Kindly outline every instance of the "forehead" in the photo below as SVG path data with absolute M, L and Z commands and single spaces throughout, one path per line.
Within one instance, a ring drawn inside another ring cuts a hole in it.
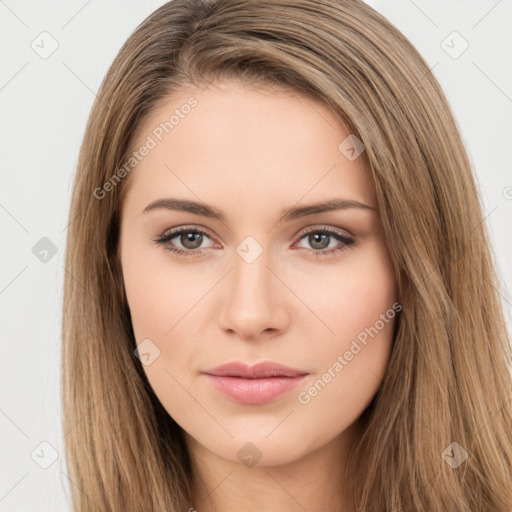
M 307 194 L 307 202 L 337 195 L 354 199 L 371 204 L 375 203 L 373 185 L 361 158 L 349 159 L 344 151 L 351 136 L 337 116 L 323 103 L 284 89 L 247 87 L 237 82 L 223 82 L 202 90 L 194 87 L 179 89 L 159 104 L 144 121 L 132 145 L 134 152 L 145 146 L 150 147 L 131 172 L 129 189 L 126 200 L 131 196 L 141 204 L 169 194 L 199 198 L 209 202 L 237 200 L 260 202 L 260 208 L 272 204 L 279 206 L 298 201 Z

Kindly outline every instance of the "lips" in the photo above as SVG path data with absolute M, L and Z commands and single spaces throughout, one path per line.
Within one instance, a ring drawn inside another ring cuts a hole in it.
M 248 405 L 261 405 L 272 401 L 279 396 L 291 390 L 300 384 L 308 374 L 308 372 L 273 362 L 264 362 L 250 366 L 241 362 L 231 362 L 209 370 L 204 373 L 215 389 L 227 396 L 236 402 Z
M 308 372 L 286 366 L 278 363 L 266 361 L 250 366 L 242 362 L 237 361 L 228 363 L 207 371 L 203 373 L 215 376 L 222 376 L 239 377 L 249 379 L 253 379 L 273 377 L 297 377 L 307 375 Z

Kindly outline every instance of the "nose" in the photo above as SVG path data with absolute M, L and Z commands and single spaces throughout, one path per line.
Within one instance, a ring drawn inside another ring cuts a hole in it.
M 289 320 L 289 310 L 286 305 L 286 288 L 280 280 L 275 276 L 276 270 L 270 268 L 268 259 L 265 251 L 254 261 L 249 263 L 237 254 L 234 254 L 233 263 L 234 268 L 229 272 L 221 289 L 221 293 L 219 317 L 219 326 L 224 330 L 237 334 L 242 340 L 256 340 L 265 337 L 273 337 L 286 330 Z

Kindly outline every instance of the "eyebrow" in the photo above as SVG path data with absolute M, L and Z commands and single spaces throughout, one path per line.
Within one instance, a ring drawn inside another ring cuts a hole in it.
M 281 221 L 288 221 L 302 217 L 319 213 L 337 210 L 358 209 L 373 211 L 377 211 L 377 208 L 352 199 L 331 198 L 318 203 L 285 209 L 281 211 Z M 221 222 L 225 222 L 225 216 L 220 210 L 206 204 L 188 200 L 183 200 L 172 198 L 164 198 L 153 201 L 144 209 L 142 213 L 158 209 L 164 209 L 178 211 L 185 211 L 197 215 L 220 220 Z

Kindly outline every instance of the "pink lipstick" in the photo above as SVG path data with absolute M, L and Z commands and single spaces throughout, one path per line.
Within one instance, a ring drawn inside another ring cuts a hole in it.
M 214 388 L 228 396 L 237 402 L 249 405 L 261 405 L 270 402 L 279 396 L 299 385 L 309 373 L 274 362 L 266 361 L 253 365 L 248 365 L 242 362 L 237 361 L 228 363 L 207 371 L 203 372 L 211 382 Z

